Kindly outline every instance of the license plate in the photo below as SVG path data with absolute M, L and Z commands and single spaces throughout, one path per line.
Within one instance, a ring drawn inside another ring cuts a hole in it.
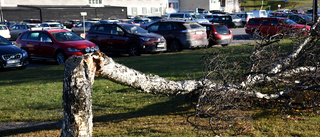
M 20 63 L 20 60 L 8 60 L 7 63 L 8 64 Z
M 165 47 L 165 43 L 158 43 L 157 47 L 162 47 L 160 48 Z
M 199 31 L 194 34 L 198 35 L 202 35 L 204 33 Z

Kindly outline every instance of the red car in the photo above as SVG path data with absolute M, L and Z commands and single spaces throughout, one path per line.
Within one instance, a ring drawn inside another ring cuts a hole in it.
M 54 59 L 58 64 L 63 64 L 67 58 L 73 55 L 81 55 L 99 50 L 99 47 L 95 44 L 87 40 L 85 40 L 74 33 L 70 31 L 61 29 L 54 29 L 50 30 L 46 30 L 28 31 L 23 32 L 18 38 L 15 43 L 19 47 L 26 50 L 30 58 L 50 59 Z
M 231 30 L 228 29 L 225 25 L 221 24 L 203 23 L 201 23 L 199 24 L 206 28 L 208 43 L 208 47 L 210 47 L 217 44 L 221 44 L 222 46 L 226 46 L 230 44 L 231 43 L 233 39 L 233 35 Z
M 307 25 L 298 24 L 295 22 L 291 20 L 286 18 L 271 17 L 269 18 L 251 18 L 248 22 L 246 26 L 245 33 L 253 35 L 254 33 L 258 33 L 262 35 L 274 35 L 279 33 L 288 32 L 286 31 L 295 32 L 301 32 L 302 34 L 306 34 L 310 29 L 311 27 Z

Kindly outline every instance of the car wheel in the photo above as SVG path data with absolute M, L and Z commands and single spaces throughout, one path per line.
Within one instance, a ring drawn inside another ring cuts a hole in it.
M 130 44 L 129 49 L 129 55 L 132 56 L 140 56 L 141 54 L 141 52 L 139 46 L 136 44 Z
M 65 63 L 66 59 L 66 55 L 62 52 L 58 52 L 56 55 L 55 59 L 58 65 L 59 63 L 59 65 Z
M 225 47 L 229 45 L 230 44 L 223 44 L 220 46 Z
M 181 47 L 180 42 L 178 40 L 174 40 L 170 42 L 170 50 L 173 52 L 181 51 L 182 50 Z

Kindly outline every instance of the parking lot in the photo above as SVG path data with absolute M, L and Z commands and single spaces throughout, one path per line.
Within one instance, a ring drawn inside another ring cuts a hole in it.
M 245 28 L 231 28 L 232 32 L 233 32 L 234 38 L 231 44 L 230 45 L 230 46 L 234 45 L 250 43 L 254 41 L 250 39 L 250 35 L 245 33 Z M 29 65 L 28 64 L 27 69 L 30 68 L 45 66 L 52 65 L 56 65 L 54 60 L 48 61 L 50 60 L 40 60 L 34 59 L 36 60 L 31 61 Z M 144 54 L 144 56 L 147 56 L 152 54 Z M 122 56 L 118 56 L 116 57 L 120 57 Z M 219 46 L 218 44 L 217 46 Z

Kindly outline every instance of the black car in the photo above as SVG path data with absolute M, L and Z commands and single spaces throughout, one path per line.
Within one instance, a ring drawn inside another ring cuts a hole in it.
M 312 17 L 306 15 L 300 14 L 283 14 L 282 16 L 278 16 L 278 17 L 282 17 L 290 19 L 299 24 L 309 25 L 311 26 L 313 24 Z
M 118 53 L 122 52 L 127 53 L 132 56 L 138 56 L 142 53 L 157 53 L 162 52 L 167 50 L 166 41 L 164 37 L 158 34 L 153 33 L 149 33 L 142 28 L 136 25 L 124 23 L 107 23 L 103 24 L 96 24 L 91 26 L 85 38 L 91 41 L 98 45 L 101 51 Z
M 228 27 L 229 28 L 233 28 L 237 26 L 233 21 L 231 15 L 227 14 L 206 14 L 205 17 L 207 19 L 212 23 L 221 23 Z
M 26 51 L 16 46 L 12 45 L 13 44 L 1 36 L 0 37 L 0 67 L 1 69 L 6 68 L 24 68 L 29 64 L 28 59 L 28 55 Z

